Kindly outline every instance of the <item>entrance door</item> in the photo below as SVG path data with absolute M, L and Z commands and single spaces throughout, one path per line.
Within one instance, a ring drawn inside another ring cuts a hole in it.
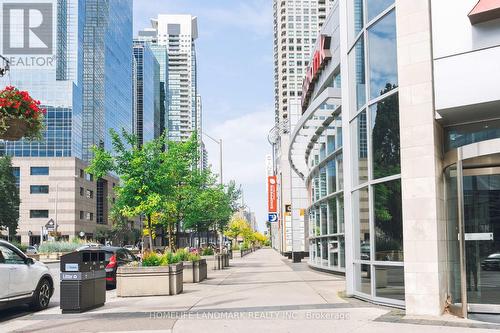
M 479 169 L 463 169 L 463 212 L 464 216 L 466 280 L 467 295 L 468 311 L 473 312 L 497 312 L 500 307 L 494 305 L 500 305 L 500 168 L 481 168 Z

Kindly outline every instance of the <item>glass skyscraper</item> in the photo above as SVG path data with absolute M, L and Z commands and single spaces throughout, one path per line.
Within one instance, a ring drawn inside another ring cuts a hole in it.
M 108 132 L 110 128 L 132 130 L 132 57 L 131 51 L 132 46 L 132 0 L 63 0 L 50 2 L 44 1 L 50 10 L 43 14 L 52 18 L 51 34 L 47 34 L 52 40 L 46 52 L 33 56 L 41 66 L 28 66 L 24 60 L 26 51 L 8 55 L 11 61 L 10 75 L 0 79 L 0 84 L 5 86 L 10 84 L 27 91 L 47 109 L 46 124 L 42 140 L 33 142 L 25 141 L 0 143 L 0 154 L 21 157 L 76 157 L 87 161 L 91 158 L 90 149 L 93 145 L 100 145 L 110 149 L 110 145 Z M 18 32 L 19 41 L 23 39 L 23 30 L 18 27 L 12 31 Z
M 160 86 L 159 101 L 160 107 L 159 120 L 160 128 L 159 126 L 160 135 L 166 131 L 168 126 L 167 122 L 168 120 L 168 113 L 169 101 L 168 97 L 169 85 L 169 60 L 167 47 L 163 45 L 159 45 L 158 42 L 156 31 L 151 29 L 140 30 L 136 38 L 134 39 L 136 43 L 140 42 L 148 44 L 159 65 L 159 82 Z
M 51 15 L 57 23 L 47 29 L 52 29 L 52 45 L 58 46 L 49 48 L 45 54 L 34 55 L 38 62 L 44 64 L 39 66 L 29 66 L 24 62 L 25 56 L 21 50 L 18 54 L 7 55 L 11 63 L 10 75 L 0 78 L 0 86 L 12 85 L 22 90 L 27 90 L 35 99 L 39 99 L 47 110 L 43 140 L 37 141 L 0 142 L 0 155 L 9 155 L 19 157 L 82 157 L 82 126 L 83 58 L 84 28 L 86 19 L 84 2 L 76 0 L 65 1 L 54 1 L 49 4 L 50 10 L 46 15 Z M 19 33 L 16 39 L 23 40 L 22 30 L 16 29 L 10 29 Z M 56 61 L 48 61 L 55 57 Z
M 135 77 L 136 85 L 134 97 L 135 97 L 135 122 L 134 127 L 140 143 L 143 144 L 154 139 L 160 135 L 160 66 L 148 43 L 143 41 L 135 41 L 133 49 L 136 65 Z

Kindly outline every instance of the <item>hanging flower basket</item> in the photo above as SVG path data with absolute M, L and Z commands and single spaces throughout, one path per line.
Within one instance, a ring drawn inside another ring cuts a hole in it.
M 16 141 L 21 139 L 25 134 L 28 126 L 26 121 L 21 119 L 11 118 L 7 118 L 6 121 L 7 130 L 1 135 L 0 136 L 1 139 L 9 141 Z
M 24 138 L 32 140 L 42 138 L 43 120 L 46 110 L 40 107 L 40 101 L 35 100 L 25 91 L 21 91 L 11 86 L 9 86 L 0 91 L 0 140 L 16 141 Z

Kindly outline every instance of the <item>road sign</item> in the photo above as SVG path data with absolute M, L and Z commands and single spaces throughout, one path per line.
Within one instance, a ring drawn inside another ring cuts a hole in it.
M 45 226 L 46 230 L 50 232 L 53 231 L 55 231 L 56 227 L 55 223 L 53 219 L 50 219 Z
M 278 220 L 278 214 L 276 213 L 270 213 L 269 212 L 268 217 L 269 222 L 277 222 Z

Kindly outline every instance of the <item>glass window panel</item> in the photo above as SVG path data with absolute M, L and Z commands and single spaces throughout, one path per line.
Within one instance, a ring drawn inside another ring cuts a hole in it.
M 329 154 L 335 151 L 336 147 L 335 140 L 335 136 L 331 135 L 328 135 L 327 138 L 327 153 Z
M 359 241 L 359 246 L 356 250 L 356 259 L 366 260 L 370 260 L 370 240 L 369 209 L 369 191 L 367 186 L 361 189 L 353 192 L 353 220 L 355 224 L 355 230 L 357 234 Z
M 322 250 L 321 263 L 322 266 L 328 266 L 328 240 L 329 239 L 325 238 L 321 240 L 321 246 Z
M 328 195 L 337 191 L 337 187 L 336 178 L 337 180 L 336 173 L 336 167 L 335 160 L 329 160 L 327 164 L 328 184 Z
M 370 21 L 394 3 L 394 0 L 367 0 L 367 9 L 366 7 L 368 22 Z
M 489 120 L 487 121 L 467 124 L 449 127 L 445 128 L 445 151 L 447 151 L 469 144 L 491 139 L 500 138 L 500 120 Z
M 338 201 L 339 219 L 338 223 L 339 225 L 339 233 L 344 233 L 345 231 L 344 212 L 344 200 L 343 196 L 339 196 Z
M 30 218 L 48 218 L 49 214 L 48 210 L 30 210 Z
M 323 197 L 327 195 L 327 176 L 326 167 L 322 167 L 320 170 L 320 197 Z
M 330 234 L 334 234 L 338 232 L 337 227 L 337 205 L 336 198 L 333 198 L 328 201 L 329 216 L 328 223 L 328 233 Z
M 333 237 L 328 239 L 329 260 L 329 266 L 331 267 L 335 267 L 339 266 L 339 244 L 338 239 L 337 237 Z
M 319 208 L 317 206 L 315 209 L 315 216 L 316 232 L 316 236 L 320 236 L 321 229 L 320 216 Z
M 374 215 L 375 237 L 375 259 L 379 261 L 403 261 L 403 240 L 401 190 L 401 180 L 394 181 L 373 185 L 374 203 Z
M 364 23 L 363 16 L 363 0 L 354 0 L 353 4 L 354 20 L 354 35 L 356 36 L 362 28 Z
M 339 253 L 340 263 L 340 267 L 345 268 L 345 241 L 344 237 L 339 237 Z
M 351 131 L 356 135 L 352 135 L 353 159 L 352 173 L 354 186 L 365 183 L 368 179 L 368 161 L 367 157 L 368 153 L 367 126 L 366 111 L 362 111 L 354 120 L 351 124 Z
M 325 235 L 328 234 L 328 228 L 327 230 L 328 224 L 328 214 L 327 205 L 325 204 L 321 204 L 320 211 L 321 209 L 321 235 Z
M 337 161 L 338 177 L 338 190 L 342 190 L 344 185 L 343 174 L 343 157 L 342 155 L 338 155 L 336 161 Z
M 370 107 L 371 116 L 372 158 L 373 167 L 372 170 L 374 179 L 380 178 L 401 173 L 400 164 L 400 139 L 399 116 L 399 109 L 398 94 L 393 94 L 380 102 Z
M 395 11 L 392 11 L 383 18 L 368 29 L 369 57 L 370 91 L 370 99 L 380 96 L 397 87 L 398 82 L 397 71 L 397 55 Z M 358 102 L 358 108 L 360 107 Z
M 404 268 L 395 266 L 375 266 L 375 286 L 376 284 L 375 296 L 380 297 L 403 301 L 405 300 L 404 279 Z
M 47 167 L 31 167 L 30 172 L 31 175 L 49 175 L 49 168 Z
M 338 147 L 342 147 L 343 142 L 342 129 L 342 120 L 341 115 L 338 115 L 335 120 L 335 127 L 336 131 L 337 145 Z
M 354 58 L 355 72 L 355 87 L 354 91 L 356 95 L 355 96 L 356 106 L 357 106 L 356 110 L 359 110 L 366 102 L 366 94 L 365 87 L 366 83 L 365 78 L 365 67 L 364 44 L 364 38 L 363 34 L 356 43 L 353 51 L 355 59 Z
M 30 188 L 30 194 L 48 194 L 49 192 L 49 186 L 47 185 L 31 185 Z
M 356 291 L 369 295 L 371 295 L 371 278 L 370 265 L 364 264 L 355 264 L 355 273 L 356 287 Z
M 325 143 L 322 143 L 320 149 L 320 161 L 324 160 L 326 156 L 326 147 Z

